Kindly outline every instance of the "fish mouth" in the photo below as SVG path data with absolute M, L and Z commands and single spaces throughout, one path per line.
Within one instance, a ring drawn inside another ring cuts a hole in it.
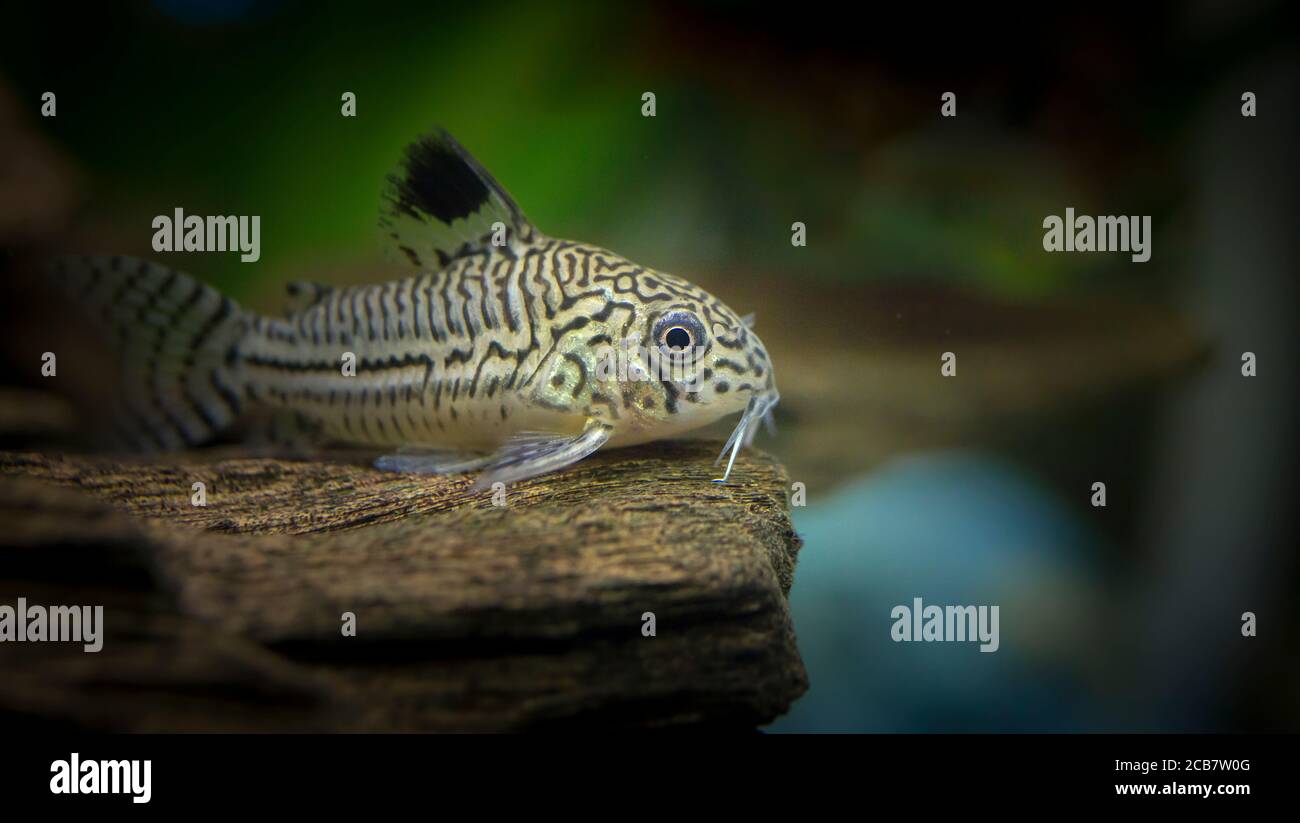
M 779 395 L 774 389 L 752 395 L 741 417 L 714 464 L 716 465 L 731 451 L 723 477 L 712 479 L 716 483 L 725 483 L 730 475 L 737 453 L 742 446 L 749 447 L 757 431 L 759 421 L 765 423 L 770 433 L 775 433 L 775 426 L 772 417 L 772 412 L 780 400 Z

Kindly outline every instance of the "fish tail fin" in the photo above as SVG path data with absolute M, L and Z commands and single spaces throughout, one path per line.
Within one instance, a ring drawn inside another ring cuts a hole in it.
M 48 275 L 106 328 L 121 355 L 120 379 L 112 423 L 116 437 L 132 448 L 148 451 L 177 449 L 205 442 L 239 418 L 244 402 L 244 391 L 234 363 L 238 343 L 247 332 L 251 318 L 228 297 L 182 273 L 161 265 L 125 256 L 69 256 L 50 261 Z

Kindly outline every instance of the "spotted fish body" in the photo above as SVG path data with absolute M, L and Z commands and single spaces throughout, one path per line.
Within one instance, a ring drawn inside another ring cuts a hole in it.
M 288 409 L 314 422 L 332 439 L 401 449 L 379 460 L 380 468 L 422 472 L 484 471 L 479 482 L 512 481 L 559 469 L 602 447 L 624 446 L 674 436 L 741 410 L 745 413 L 727 445 L 732 459 L 777 401 L 772 364 L 750 325 L 714 296 L 680 278 L 637 265 L 603 248 L 547 237 L 529 223 L 507 193 L 444 131 L 414 143 L 389 181 L 381 223 L 394 250 L 420 271 L 409 278 L 377 285 L 341 288 L 297 284 L 290 289 L 299 305 L 283 319 L 246 314 L 213 290 L 168 269 L 126 258 L 82 258 L 63 261 L 55 271 L 84 301 L 101 307 L 125 344 L 125 421 L 135 440 L 167 448 L 202 442 L 236 418 L 249 402 Z M 639 346 L 687 369 L 683 373 L 611 374 L 599 360 Z

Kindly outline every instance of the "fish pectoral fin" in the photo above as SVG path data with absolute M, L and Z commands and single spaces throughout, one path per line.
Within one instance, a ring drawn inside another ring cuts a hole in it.
M 379 470 L 419 474 L 453 474 L 477 471 L 491 464 L 493 456 L 471 452 L 415 446 L 401 446 L 397 453 L 380 456 L 373 465 Z
M 612 426 L 602 421 L 590 420 L 579 435 L 565 435 L 538 433 L 522 433 L 505 442 L 490 459 L 490 463 L 475 484 L 475 489 L 486 489 L 498 482 L 509 483 L 556 471 L 572 464 L 595 452 L 611 438 Z

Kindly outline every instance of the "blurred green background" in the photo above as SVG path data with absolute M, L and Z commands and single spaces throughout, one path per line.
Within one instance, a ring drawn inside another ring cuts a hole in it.
M 4 70 L 28 101 L 47 88 L 59 94 L 60 116 L 41 125 L 93 175 L 92 207 L 129 231 L 178 205 L 200 214 L 260 214 L 265 247 L 260 263 L 242 266 L 232 256 L 205 257 L 201 274 L 242 298 L 261 280 L 374 254 L 378 187 L 406 142 L 435 123 L 448 127 L 508 187 L 536 223 L 551 234 L 595 240 L 662 268 L 721 264 L 843 279 L 907 276 L 954 281 L 1016 296 L 1101 283 L 1141 288 L 1164 282 L 1183 262 L 1166 227 L 1155 259 L 1137 272 L 1100 255 L 1041 255 L 1041 216 L 1071 205 L 1086 215 L 1123 204 L 1124 212 L 1173 218 L 1178 191 L 1170 140 L 1217 65 L 1232 59 L 1231 48 L 1173 51 L 1149 35 L 1170 13 L 1158 6 L 1127 8 L 1115 35 L 1064 11 L 1040 11 L 1031 22 L 1010 11 L 947 12 L 952 26 L 926 28 L 924 14 L 878 9 L 872 23 L 839 31 L 831 11 L 784 11 L 741 3 L 663 5 L 567 3 L 391 4 L 361 13 L 353 5 L 160 1 L 125 16 L 106 9 L 11 9 Z M 791 247 L 788 227 L 797 219 L 811 227 L 807 249 Z M 958 118 L 939 118 L 939 94 L 958 93 Z M 358 95 L 358 117 L 338 116 L 343 91 Z M 657 94 L 657 117 L 641 118 L 641 94 Z M 1263 16 L 1254 34 L 1267 40 L 1282 36 Z M 1053 54 L 1047 42 L 1069 43 L 1076 51 Z

